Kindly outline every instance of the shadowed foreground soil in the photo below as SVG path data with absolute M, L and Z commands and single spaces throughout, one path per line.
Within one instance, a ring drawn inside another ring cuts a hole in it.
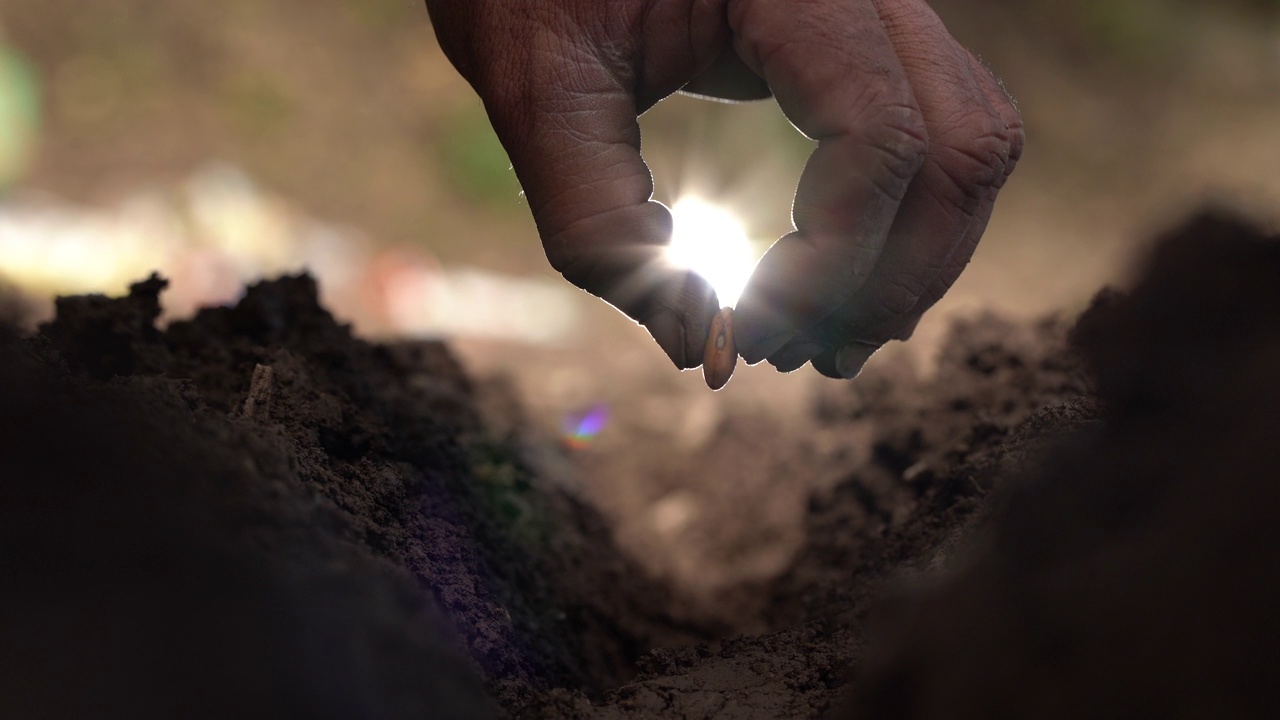
M 616 547 L 602 516 L 559 485 L 532 456 L 567 452 L 521 438 L 519 399 L 473 384 L 442 344 L 372 345 L 354 337 L 318 306 L 310 278 L 287 278 L 251 287 L 242 302 L 157 330 L 159 278 L 136 284 L 127 298 L 63 298 L 55 320 L 30 339 L 0 330 L 0 614 L 0 695 L 14 717 L 543 717 L 547 718 L 1016 717 L 1273 717 L 1280 714 L 1275 678 L 1280 668 L 1280 530 L 1271 518 L 1280 502 L 1280 244 L 1223 215 L 1204 215 L 1161 242 L 1144 276 L 1129 294 L 1104 292 L 1079 322 L 1011 323 L 992 317 L 956 325 L 935 375 L 925 380 L 890 366 L 833 388 L 814 404 L 815 420 L 835 432 L 864 438 L 870 453 L 832 460 L 844 481 L 810 503 L 804 547 L 780 578 L 750 591 L 751 622 L 692 606 L 686 594 L 651 579 Z M 764 623 L 765 634 L 737 635 L 737 627 Z M 501 431 L 489 419 L 494 407 L 506 409 Z

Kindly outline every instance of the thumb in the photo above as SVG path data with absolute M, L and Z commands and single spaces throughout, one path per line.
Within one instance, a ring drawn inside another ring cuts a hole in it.
M 559 40 L 556 47 L 533 53 L 538 61 L 523 64 L 521 82 L 502 84 L 517 89 L 486 98 L 486 105 L 531 207 L 549 262 L 571 283 L 601 298 L 645 326 L 679 369 L 699 366 L 709 323 L 718 309 L 715 293 L 704 279 L 664 260 L 673 222 L 667 208 L 652 200 L 652 176 L 640 153 L 640 137 L 634 92 L 599 58 L 587 51 L 567 52 Z

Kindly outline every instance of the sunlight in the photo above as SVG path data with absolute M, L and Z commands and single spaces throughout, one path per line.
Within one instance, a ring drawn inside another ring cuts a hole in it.
M 667 251 L 667 259 L 674 264 L 694 271 L 706 279 L 716 291 L 721 306 L 734 307 L 757 261 L 743 223 L 729 210 L 694 197 L 684 197 L 675 202 L 671 209 L 674 222 L 673 236 Z

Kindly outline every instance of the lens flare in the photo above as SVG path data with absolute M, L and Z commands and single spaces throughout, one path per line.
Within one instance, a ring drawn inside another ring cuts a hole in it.
M 603 429 L 607 423 L 608 417 L 608 411 L 606 406 L 600 404 L 592 407 L 586 411 L 569 415 L 562 422 L 562 440 L 565 445 L 573 449 L 581 449 L 587 447 L 590 443 Z
M 685 197 L 675 202 L 671 209 L 674 223 L 672 239 L 666 253 L 668 261 L 677 266 L 689 269 L 704 277 L 716 291 L 721 307 L 735 305 L 753 269 L 757 259 L 743 223 L 731 212 L 725 208 L 694 197 Z

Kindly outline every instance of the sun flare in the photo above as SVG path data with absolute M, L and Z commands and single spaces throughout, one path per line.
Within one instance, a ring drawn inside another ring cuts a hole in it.
M 735 305 L 757 261 L 744 224 L 730 210 L 694 197 L 685 197 L 675 202 L 671 209 L 674 223 L 672 239 L 667 251 L 667 259 L 674 265 L 692 270 L 706 279 L 716 291 L 721 307 Z

